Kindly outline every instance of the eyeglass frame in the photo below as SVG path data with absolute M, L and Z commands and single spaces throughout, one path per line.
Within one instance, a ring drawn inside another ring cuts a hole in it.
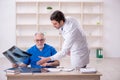
M 38 42 L 42 42 L 46 40 L 44 39 L 37 39 L 34 41 Z

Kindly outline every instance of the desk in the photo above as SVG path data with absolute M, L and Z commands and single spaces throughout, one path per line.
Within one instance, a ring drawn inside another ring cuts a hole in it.
M 97 72 L 98 73 L 85 74 L 78 72 L 73 72 L 75 71 L 69 72 L 64 72 L 60 71 L 62 72 L 55 72 L 41 73 L 22 73 L 18 74 L 10 73 L 6 73 L 7 79 L 8 80 L 100 80 L 100 78 L 101 74 Z

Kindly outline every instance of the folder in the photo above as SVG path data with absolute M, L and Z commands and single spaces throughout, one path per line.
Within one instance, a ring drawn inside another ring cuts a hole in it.
M 25 67 L 19 67 L 15 68 L 9 68 L 5 70 L 4 71 L 8 73 L 41 73 L 41 69 L 43 68 L 37 68 Z

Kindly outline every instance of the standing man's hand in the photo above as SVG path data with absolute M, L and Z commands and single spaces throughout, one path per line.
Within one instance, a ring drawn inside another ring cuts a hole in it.
M 48 57 L 46 58 L 44 57 L 39 57 L 42 59 L 38 61 L 37 64 L 38 65 L 44 65 L 42 64 L 49 62 L 47 61 L 52 60 Z

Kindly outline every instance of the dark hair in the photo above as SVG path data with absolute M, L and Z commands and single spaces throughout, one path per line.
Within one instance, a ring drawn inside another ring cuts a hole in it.
M 57 10 L 53 12 L 50 17 L 50 20 L 55 20 L 59 22 L 59 24 L 62 19 L 64 23 L 65 21 L 65 17 L 63 13 L 61 11 Z

